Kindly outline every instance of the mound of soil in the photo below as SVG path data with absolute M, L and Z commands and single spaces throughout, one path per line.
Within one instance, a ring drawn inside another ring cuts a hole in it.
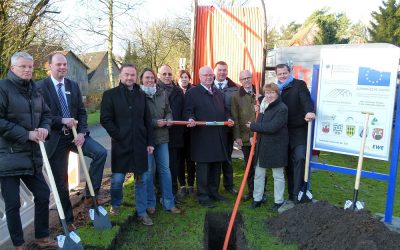
M 300 249 L 386 249 L 391 250 L 396 249 L 400 249 L 400 234 L 389 230 L 384 224 L 376 219 L 367 211 L 360 211 L 356 212 L 336 207 L 324 201 L 313 203 L 300 204 L 276 217 L 267 220 L 267 230 L 271 232 L 274 236 L 280 237 L 284 243 L 296 243 Z

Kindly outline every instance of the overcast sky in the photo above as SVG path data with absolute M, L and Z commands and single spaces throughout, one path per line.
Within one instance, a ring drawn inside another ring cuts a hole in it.
M 336 13 L 341 12 L 345 13 L 353 23 L 360 21 L 366 24 L 370 21 L 372 11 L 376 11 L 382 4 L 382 0 L 264 0 L 266 6 L 269 25 L 279 27 L 294 21 L 301 23 L 314 11 L 326 7 L 330 7 L 332 12 Z M 137 12 L 137 16 L 144 21 L 150 21 L 168 17 L 182 16 L 182 12 L 187 12 L 190 8 L 192 0 L 148 0 L 143 2 L 142 8 Z M 61 2 L 60 7 L 61 13 L 61 17 L 65 18 L 68 17 L 68 21 L 72 21 L 79 16 L 85 15 L 85 11 L 91 11 L 83 8 L 79 3 L 83 0 L 67 0 Z M 116 40 L 115 48 L 117 53 L 121 54 L 123 50 L 121 44 Z M 249 0 L 249 6 L 262 6 L 259 0 Z M 199 0 L 199 5 L 208 5 L 212 2 L 208 0 Z M 100 47 L 89 48 L 91 51 L 96 50 L 105 50 L 107 46 L 103 45 L 104 48 Z M 82 38 L 82 34 L 78 32 L 74 34 Z M 89 39 L 83 39 L 86 43 Z

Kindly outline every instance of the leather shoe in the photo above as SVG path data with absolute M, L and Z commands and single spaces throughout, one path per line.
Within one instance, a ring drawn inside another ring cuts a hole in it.
M 43 237 L 45 238 L 41 238 L 35 239 L 35 243 L 38 249 L 58 249 L 59 247 L 56 241 L 51 239 L 48 237 Z
M 86 208 L 90 208 L 94 207 L 93 200 L 93 198 L 91 197 L 85 197 L 83 202 L 85 207 Z M 97 206 L 102 205 L 108 202 L 108 200 L 104 199 L 96 198 Z
M 15 246 L 15 250 L 27 250 L 28 249 L 25 244 L 23 244 L 19 246 Z
M 203 201 L 199 201 L 199 204 L 204 207 L 209 208 L 213 208 L 217 206 L 210 200 L 205 200 Z
M 238 191 L 234 188 L 226 188 L 226 191 L 234 195 L 237 195 L 238 193 Z
M 254 209 L 261 206 L 262 202 L 263 201 L 253 201 L 253 202 L 250 207 L 252 209 Z
M 174 214 L 182 214 L 183 212 L 183 210 L 176 207 L 174 207 L 169 210 L 168 211 Z
M 242 202 L 246 202 L 252 199 L 253 195 L 249 193 L 249 194 L 244 195 L 242 199 L 244 201 Z
M 77 230 L 76 226 L 72 223 L 68 224 L 67 227 L 69 232 L 76 231 Z
M 210 196 L 211 199 L 215 201 L 218 201 L 225 202 L 230 200 L 228 198 L 218 194 L 216 195 L 214 195 Z
M 154 215 L 156 211 L 156 209 L 154 208 L 147 208 L 146 211 L 148 215 Z

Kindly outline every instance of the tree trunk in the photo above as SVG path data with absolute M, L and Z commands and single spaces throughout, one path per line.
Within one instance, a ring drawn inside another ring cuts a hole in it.
M 113 72 L 113 58 L 112 60 L 113 52 L 113 8 L 114 0 L 109 0 L 108 3 L 108 8 L 109 14 L 108 19 L 109 17 L 108 36 L 108 64 L 109 84 L 109 88 L 113 88 L 114 87 Z

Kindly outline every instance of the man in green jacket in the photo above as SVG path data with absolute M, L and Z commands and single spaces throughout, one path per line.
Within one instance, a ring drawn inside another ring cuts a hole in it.
M 255 89 L 252 83 L 252 73 L 248 70 L 242 70 L 239 75 L 239 80 L 242 85 L 239 90 L 232 95 L 231 104 L 231 114 L 235 123 L 233 130 L 233 134 L 235 141 L 241 148 L 244 156 L 245 162 L 246 167 L 248 162 L 251 147 L 250 138 L 251 134 L 250 130 L 245 126 L 249 122 L 255 122 L 255 112 L 254 105 L 256 104 Z M 248 188 L 248 194 L 243 197 L 243 200 L 246 201 L 252 198 L 253 193 L 254 181 L 254 167 L 253 163 L 252 163 L 247 180 Z

